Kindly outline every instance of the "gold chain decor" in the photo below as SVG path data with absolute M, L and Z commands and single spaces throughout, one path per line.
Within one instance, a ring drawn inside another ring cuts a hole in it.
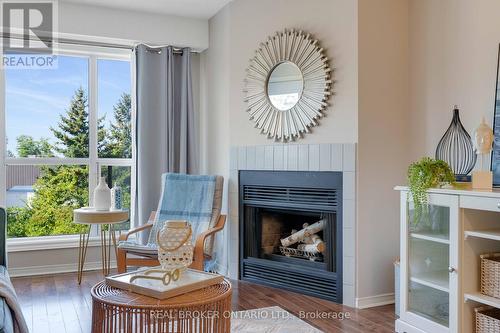
M 194 247 L 192 243 L 192 229 L 190 223 L 186 221 L 166 221 L 162 229 L 158 231 L 157 235 L 158 253 L 158 258 L 161 269 L 153 269 L 145 271 L 143 274 L 133 276 L 129 282 L 139 279 L 148 279 L 161 280 L 164 285 L 168 285 L 171 281 L 176 281 L 181 277 L 181 273 L 185 271 L 193 262 L 193 255 Z M 155 276 L 151 276 L 152 273 L 164 273 L 162 277 Z

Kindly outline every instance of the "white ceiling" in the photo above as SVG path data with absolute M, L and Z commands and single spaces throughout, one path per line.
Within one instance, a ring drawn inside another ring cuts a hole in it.
M 100 6 L 111 8 L 125 9 L 146 12 L 174 15 L 184 17 L 207 19 L 211 17 L 232 0 L 61 0 L 59 1 L 81 4 Z

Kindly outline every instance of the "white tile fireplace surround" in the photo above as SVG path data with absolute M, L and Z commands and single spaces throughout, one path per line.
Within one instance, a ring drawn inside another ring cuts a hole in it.
M 356 145 L 348 143 L 344 144 L 279 144 L 256 146 L 247 146 L 231 147 L 230 152 L 229 209 L 229 274 L 231 278 L 238 279 L 239 255 L 238 188 L 238 170 L 265 170 L 288 171 L 337 171 L 343 173 L 343 193 L 342 197 L 343 221 L 343 304 L 350 306 L 355 306 L 355 284 L 356 212 Z

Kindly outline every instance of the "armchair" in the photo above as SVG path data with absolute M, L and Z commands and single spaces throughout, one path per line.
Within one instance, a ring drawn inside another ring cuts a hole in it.
M 226 221 L 226 216 L 220 214 L 222 203 L 223 181 L 223 177 L 217 175 L 215 183 L 215 188 L 210 223 L 208 229 L 195 236 L 194 253 L 193 262 L 190 267 L 199 270 L 204 270 L 204 263 L 205 259 L 211 259 L 215 234 L 223 229 Z M 153 211 L 150 215 L 147 223 L 124 234 L 119 237 L 119 245 L 117 251 L 117 260 L 118 272 L 122 273 L 126 272 L 128 266 L 155 266 L 159 265 L 156 249 L 143 246 L 121 246 L 121 244 L 126 244 L 127 240 L 133 235 L 137 235 L 142 232 L 147 232 L 155 229 L 153 227 L 157 212 Z
M 126 272 L 127 266 L 158 266 L 157 254 L 153 252 L 149 253 L 145 251 L 121 248 L 118 248 L 117 253 L 117 259 L 118 273 L 122 273 Z M 210 241 L 208 237 L 213 236 L 224 228 L 226 220 L 226 215 L 220 215 L 218 219 L 217 224 L 213 227 L 200 234 L 196 239 L 194 250 L 193 261 L 190 267 L 191 268 L 199 270 L 203 270 L 203 264 L 205 259 L 210 259 L 210 255 L 205 253 L 205 245 L 206 241 Z M 130 230 L 128 233 L 120 235 L 119 240 L 122 241 L 127 241 L 130 236 L 137 233 L 148 230 L 152 228 L 156 212 L 154 210 L 150 216 L 148 223 L 140 227 Z M 131 254 L 135 256 L 131 258 L 126 255 Z

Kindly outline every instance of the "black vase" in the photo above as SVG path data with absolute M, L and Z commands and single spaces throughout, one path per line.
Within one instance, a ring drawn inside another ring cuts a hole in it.
M 462 180 L 467 179 L 467 175 L 471 172 L 475 165 L 477 158 L 470 135 L 467 133 L 460 120 L 458 107 L 456 105 L 453 111 L 453 117 L 450 125 L 438 144 L 436 151 L 435 157 L 448 163 L 458 180 Z

